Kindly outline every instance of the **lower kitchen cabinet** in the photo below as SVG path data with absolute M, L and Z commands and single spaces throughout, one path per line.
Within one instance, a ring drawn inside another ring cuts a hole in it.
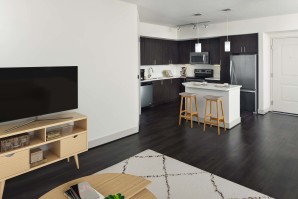
M 176 78 L 174 79 L 169 79 L 163 80 L 153 81 L 153 104 L 156 105 L 157 105 L 174 101 L 177 101 L 179 98 L 179 94 L 181 91 L 181 87 L 182 81 L 180 78 Z

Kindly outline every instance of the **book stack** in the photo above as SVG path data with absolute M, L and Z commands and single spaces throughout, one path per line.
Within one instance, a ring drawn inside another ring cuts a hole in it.
M 105 197 L 101 194 L 97 192 L 94 188 L 92 188 L 88 182 L 84 182 L 77 184 L 70 187 L 68 190 L 64 192 L 64 195 L 69 199 L 104 199 Z

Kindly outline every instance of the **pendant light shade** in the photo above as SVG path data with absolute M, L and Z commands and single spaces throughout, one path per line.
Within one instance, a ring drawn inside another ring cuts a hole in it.
M 230 41 L 225 41 L 225 52 L 230 52 Z
M 195 46 L 195 52 L 201 52 L 201 43 L 196 43 Z

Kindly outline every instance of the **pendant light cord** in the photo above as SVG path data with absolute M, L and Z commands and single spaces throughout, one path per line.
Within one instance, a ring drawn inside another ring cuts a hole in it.
M 227 41 L 229 41 L 228 38 L 229 27 L 228 24 L 228 17 L 229 11 L 227 11 L 227 16 L 226 17 L 227 21 L 226 25 L 227 33 Z

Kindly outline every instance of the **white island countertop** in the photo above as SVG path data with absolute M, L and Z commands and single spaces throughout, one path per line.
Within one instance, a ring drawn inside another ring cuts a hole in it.
M 206 83 L 208 84 L 204 85 L 199 82 L 188 82 L 184 83 L 181 83 L 187 88 L 191 88 L 204 89 L 209 90 L 226 91 L 230 91 L 235 89 L 239 89 L 243 86 L 239 85 L 231 85 L 225 86 L 222 84 L 210 83 Z
M 240 111 L 240 91 L 241 85 L 231 85 L 225 86 L 222 84 L 209 83 L 205 85 L 200 85 L 200 82 L 187 82 L 182 84 L 185 86 L 185 92 L 187 92 L 195 94 L 199 108 L 199 113 L 200 121 L 203 122 L 204 120 L 206 101 L 205 96 L 210 95 L 217 96 L 221 96 L 222 100 L 223 100 L 224 108 L 225 122 L 228 129 L 232 128 L 241 122 Z M 214 118 L 217 115 L 216 108 L 212 108 L 212 114 Z M 195 109 L 195 104 L 192 105 L 193 109 Z M 216 107 L 214 103 L 213 107 Z M 209 107 L 208 110 L 209 113 Z

